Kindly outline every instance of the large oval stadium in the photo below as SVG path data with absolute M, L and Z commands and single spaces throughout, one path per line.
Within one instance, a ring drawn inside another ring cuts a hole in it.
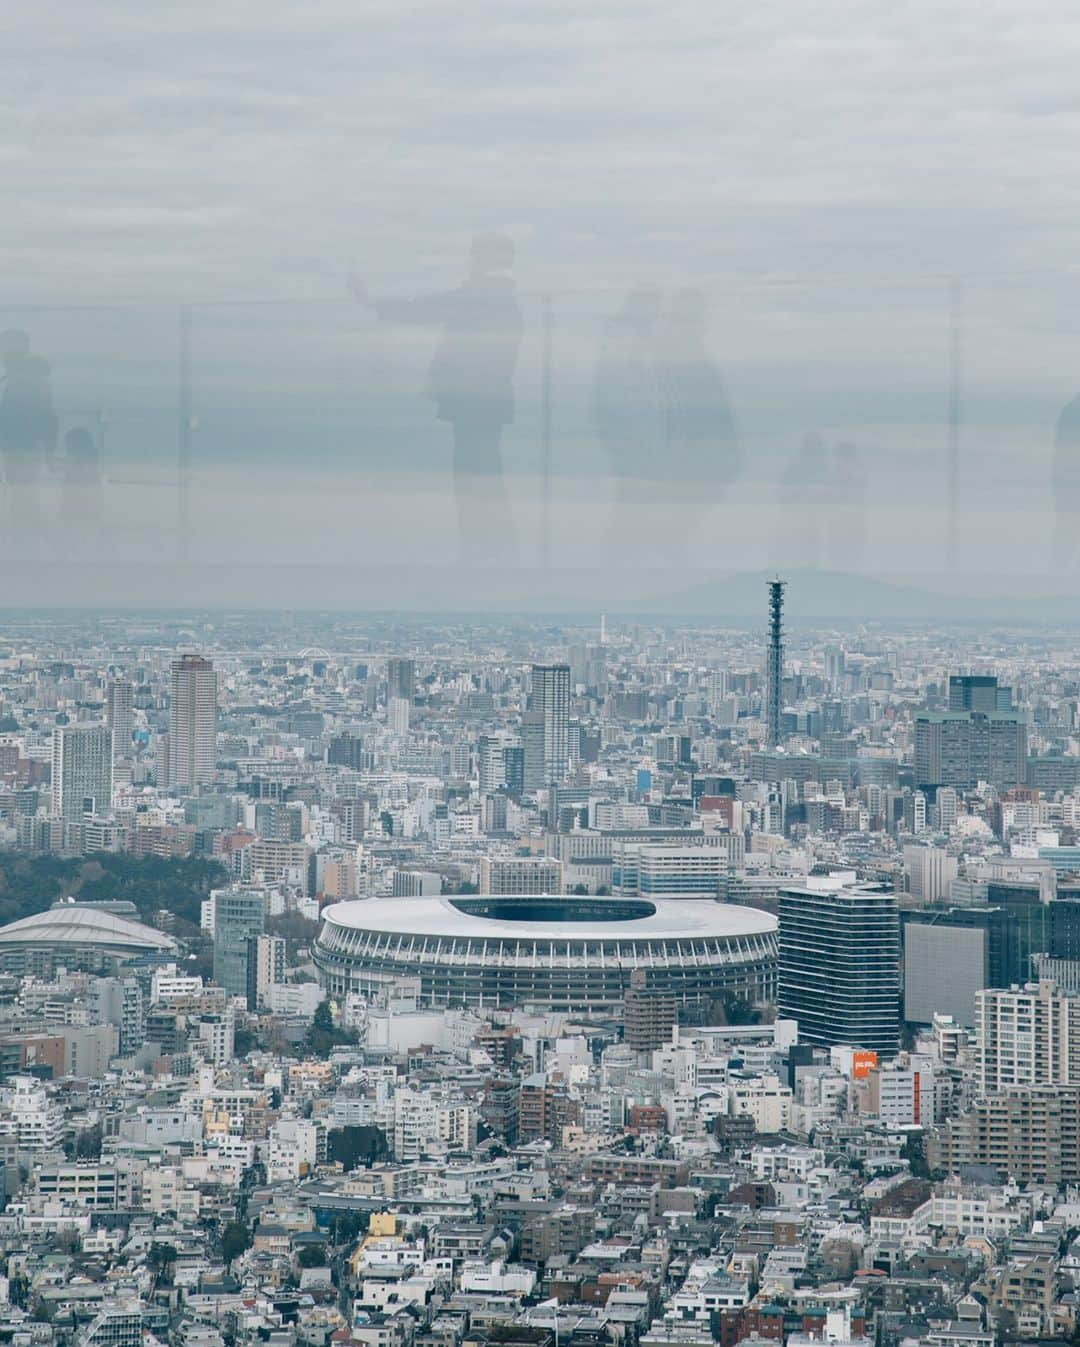
M 381 898 L 340 903 L 327 908 L 314 953 L 321 980 L 331 996 L 356 992 L 369 999 L 403 977 L 419 978 L 423 1005 L 434 1007 L 536 1007 L 573 1014 L 605 1013 L 620 1006 L 635 970 L 645 970 L 650 988 L 674 994 L 683 1017 L 703 1015 L 713 1001 L 729 995 L 755 1002 L 774 998 L 777 954 L 776 918 L 760 910 L 706 901 L 652 901 L 616 898 L 493 895 L 416 898 Z

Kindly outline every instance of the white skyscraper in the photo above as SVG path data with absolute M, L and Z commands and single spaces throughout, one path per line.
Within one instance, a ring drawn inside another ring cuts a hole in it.
M 507 743 L 506 736 L 499 734 L 480 734 L 478 741 L 477 751 L 478 783 L 480 792 L 484 794 L 494 793 L 506 784 L 505 758 L 504 750 Z
M 87 814 L 107 814 L 111 807 L 113 777 L 112 768 L 112 734 L 105 725 L 78 725 L 54 728 L 52 745 L 52 796 L 54 816 L 75 822 L 79 821 Z
M 959 813 L 959 800 L 958 793 L 953 787 L 940 787 L 937 792 L 936 801 L 939 813 L 939 824 L 942 831 L 948 831 L 956 824 Z
M 544 766 L 545 784 L 561 782 L 566 775 L 569 763 L 570 670 L 568 664 L 543 666 L 535 664 L 532 669 L 532 711 L 544 714 Z
M 217 720 L 217 675 L 210 661 L 195 655 L 186 655 L 172 663 L 167 785 L 171 788 L 192 792 L 199 785 L 211 783 L 215 777 Z
M 904 870 L 908 880 L 908 890 L 912 897 L 923 903 L 934 903 L 948 898 L 951 883 L 958 877 L 959 867 L 958 860 L 943 848 L 915 844 L 905 846 L 903 852 Z
M 404 735 L 408 733 L 410 724 L 410 702 L 404 698 L 396 697 L 390 697 L 387 704 L 387 725 L 391 732 L 397 735 Z

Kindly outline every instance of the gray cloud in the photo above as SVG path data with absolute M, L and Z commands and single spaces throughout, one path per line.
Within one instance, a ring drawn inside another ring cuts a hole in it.
M 5 40 L 8 205 L 0 257 L 12 285 L 44 289 L 54 266 L 65 285 L 81 267 L 83 291 L 175 298 L 200 274 L 240 295 L 321 291 L 354 251 L 388 276 L 412 283 L 418 266 L 444 270 L 471 229 L 488 221 L 523 235 L 522 264 L 538 277 L 619 285 L 628 271 L 651 267 L 756 274 L 824 267 L 840 276 L 882 270 L 1049 268 L 1071 262 L 1062 232 L 1080 191 L 1072 166 L 1080 106 L 1074 74 L 1078 40 L 1071 6 L 914 3 L 891 11 L 836 1 L 812 6 L 564 4 L 309 4 L 298 8 L 230 0 L 215 6 L 37 5 Z M 857 222 L 888 212 L 900 217 L 902 237 L 866 232 L 858 258 L 848 244 Z M 140 250 L 159 259 L 154 278 L 139 263 Z
M 1003 483 L 1037 460 L 1032 499 L 1046 493 L 1054 418 L 1080 381 L 1075 229 L 1080 193 L 1074 162 L 1080 122 L 1080 33 L 1070 4 L 914 3 L 889 8 L 826 0 L 810 5 L 551 0 L 450 6 L 438 0 L 158 6 L 118 0 L 90 5 L 34 4 L 3 32 L 0 107 L 5 204 L 0 226 L 0 300 L 53 362 L 59 400 L 68 408 L 108 407 L 113 454 L 166 462 L 175 444 L 177 306 L 251 300 L 251 307 L 198 308 L 195 321 L 196 453 L 202 472 L 225 459 L 440 468 L 447 452 L 423 389 L 435 335 L 380 328 L 347 297 L 346 277 L 354 267 L 377 293 L 412 295 L 457 284 L 472 234 L 493 228 L 514 237 L 526 323 L 507 461 L 520 472 L 537 464 L 541 293 L 556 297 L 557 470 L 567 476 L 607 471 L 589 424 L 590 381 L 600 333 L 629 288 L 699 286 L 711 296 L 710 337 L 750 451 L 748 478 L 769 483 L 806 428 L 858 439 L 869 460 L 937 464 L 942 454 L 948 372 L 948 277 L 964 276 L 967 480 L 981 491 L 984 464 L 1000 460 Z M 34 314 L 36 306 L 118 304 L 112 316 Z M 931 468 L 907 490 L 940 493 Z

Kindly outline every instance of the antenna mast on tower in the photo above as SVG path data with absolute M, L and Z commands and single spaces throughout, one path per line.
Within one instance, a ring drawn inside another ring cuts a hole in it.
M 766 719 L 768 747 L 775 748 L 780 740 L 781 691 L 784 659 L 782 618 L 786 583 L 777 579 L 768 583 L 769 595 L 769 639 L 767 659 L 767 698 Z

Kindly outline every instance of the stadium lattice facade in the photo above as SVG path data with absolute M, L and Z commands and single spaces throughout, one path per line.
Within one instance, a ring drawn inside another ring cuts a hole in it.
M 649 987 L 675 995 L 683 1019 L 706 1014 L 711 1004 L 731 995 L 754 1003 L 774 999 L 777 950 L 776 919 L 763 911 L 706 901 L 652 901 L 561 896 L 472 896 L 406 899 L 374 899 L 336 904 L 326 909 L 314 953 L 321 980 L 331 996 L 357 993 L 372 999 L 402 978 L 418 978 L 424 1006 L 534 1007 L 574 1014 L 606 1013 L 621 1005 L 634 970 L 645 970 Z

